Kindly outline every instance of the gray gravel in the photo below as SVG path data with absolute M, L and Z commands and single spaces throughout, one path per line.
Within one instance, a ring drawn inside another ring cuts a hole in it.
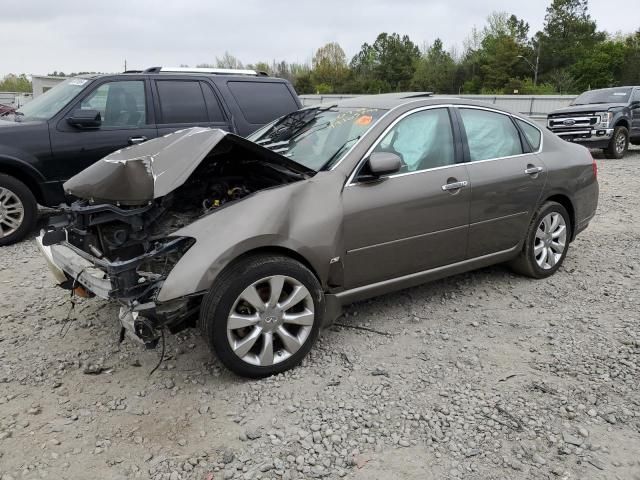
M 253 382 L 230 375 L 211 355 L 195 330 L 188 330 L 167 340 L 168 359 L 152 377 L 148 376 L 160 352 L 146 351 L 131 343 L 117 344 L 116 308 L 97 299 L 81 300 L 65 322 L 69 309 L 69 297 L 54 287 L 32 240 L 0 250 L 0 479 L 219 479 L 396 478 L 543 479 L 640 479 L 640 151 L 634 150 L 623 160 L 599 160 L 601 192 L 599 213 L 588 230 L 572 245 L 564 268 L 549 280 L 536 281 L 516 276 L 500 265 L 350 306 L 343 325 L 326 331 L 302 367 L 273 378 Z M 380 332 L 351 329 L 360 325 Z

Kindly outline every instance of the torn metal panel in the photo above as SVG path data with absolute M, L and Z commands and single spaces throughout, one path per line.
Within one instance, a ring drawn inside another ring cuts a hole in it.
M 67 194 L 94 201 L 111 202 L 132 205 L 146 203 L 166 195 L 182 185 L 205 158 L 214 157 L 219 153 L 227 153 L 233 150 L 239 160 L 248 158 L 260 160 L 286 169 L 301 175 L 315 173 L 311 169 L 283 156 L 236 135 L 217 129 L 196 127 L 177 131 L 162 137 L 116 151 L 86 169 L 66 182 L 63 187 Z

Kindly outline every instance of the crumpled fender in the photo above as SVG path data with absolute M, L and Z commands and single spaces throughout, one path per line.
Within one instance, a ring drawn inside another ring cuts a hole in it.
M 221 271 L 238 256 L 262 247 L 281 247 L 295 252 L 306 260 L 319 278 L 322 285 L 326 287 L 331 259 L 342 254 L 342 208 L 340 191 L 345 177 L 320 172 L 313 178 L 258 192 L 210 214 L 175 232 L 171 236 L 188 236 L 196 239 L 196 243 L 189 249 L 171 271 L 159 292 L 157 300 L 163 302 L 194 293 L 207 291 Z

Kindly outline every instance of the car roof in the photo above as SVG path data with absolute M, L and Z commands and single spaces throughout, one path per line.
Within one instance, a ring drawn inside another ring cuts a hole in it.
M 373 108 L 390 110 L 397 107 L 406 106 L 418 107 L 436 105 L 464 105 L 482 107 L 522 117 L 520 113 L 501 107 L 491 103 L 449 96 L 435 96 L 426 92 L 400 92 L 400 93 L 369 95 L 365 95 L 346 99 L 336 102 L 337 106 L 343 108 Z

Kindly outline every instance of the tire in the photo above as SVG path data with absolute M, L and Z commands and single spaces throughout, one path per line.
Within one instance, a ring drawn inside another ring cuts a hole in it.
M 572 233 L 571 219 L 565 207 L 556 202 L 548 201 L 541 206 L 535 213 L 528 229 L 523 248 L 518 257 L 511 262 L 510 266 L 517 273 L 537 279 L 545 278 L 555 273 L 561 266 L 567 254 Z M 564 232 L 555 237 L 561 228 L 564 224 Z M 551 228 L 551 238 L 544 235 Z M 555 218 L 559 218 L 558 225 L 554 226 Z M 563 245 L 560 252 L 558 245 Z M 551 251 L 554 256 L 549 256 Z M 554 238 L 556 239 L 554 247 Z
M 629 143 L 629 133 L 627 127 L 619 126 L 614 128 L 614 133 L 607 147 L 603 151 L 607 159 L 619 159 L 623 158 L 628 149 Z
M 210 348 L 227 368 L 241 376 L 259 378 L 281 373 L 295 366 L 307 355 L 317 338 L 324 313 L 324 297 L 320 284 L 314 274 L 301 263 L 286 256 L 268 254 L 244 257 L 226 268 L 218 277 L 203 301 L 200 314 L 199 326 L 207 341 Z M 286 308 L 279 308 L 289 300 L 293 302 Z M 274 299 L 270 298 L 273 292 L 282 292 Z M 235 317 L 230 324 L 231 314 Z M 260 311 L 251 305 L 258 305 Z M 249 344 L 253 345 L 247 350 Z
M 24 238 L 35 226 L 37 218 L 37 202 L 32 192 L 25 184 L 13 177 L 4 174 L 0 174 L 0 246 L 8 245 L 16 242 Z

